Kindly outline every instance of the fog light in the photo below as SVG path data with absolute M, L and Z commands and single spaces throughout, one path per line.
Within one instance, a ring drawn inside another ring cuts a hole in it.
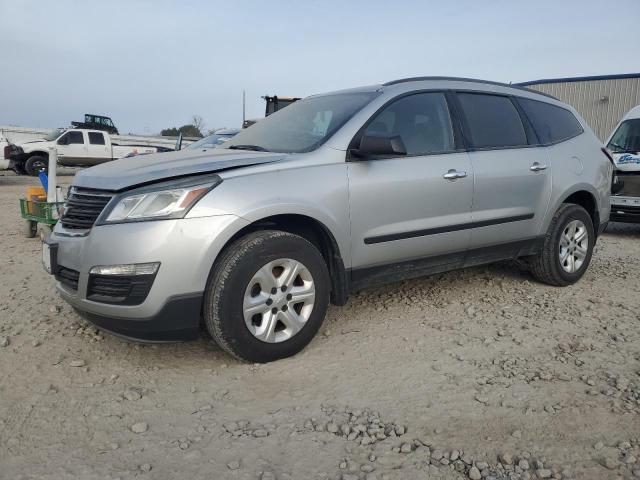
M 129 264 L 119 265 L 115 265 L 95 266 L 91 268 L 89 272 L 90 274 L 105 275 L 124 275 L 128 276 L 139 275 L 151 275 L 157 272 L 161 262 L 154 262 L 152 263 Z

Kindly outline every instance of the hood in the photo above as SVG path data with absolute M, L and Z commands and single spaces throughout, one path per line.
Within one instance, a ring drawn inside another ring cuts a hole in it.
M 204 151 L 196 151 L 184 150 L 159 154 L 141 155 L 109 162 L 83 170 L 76 174 L 73 184 L 80 187 L 119 191 L 138 185 L 194 174 L 211 173 L 248 166 L 275 162 L 284 160 L 289 155 L 280 153 L 271 153 L 224 149 L 211 149 Z

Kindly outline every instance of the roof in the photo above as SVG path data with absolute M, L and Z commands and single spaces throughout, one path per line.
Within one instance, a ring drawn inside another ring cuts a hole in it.
M 551 79 L 542 79 L 533 81 L 521 82 L 513 85 L 524 86 L 546 84 L 563 83 L 605 80 L 614 80 L 632 78 L 640 78 L 640 73 L 627 73 L 625 74 L 618 74 L 594 76 L 571 77 Z

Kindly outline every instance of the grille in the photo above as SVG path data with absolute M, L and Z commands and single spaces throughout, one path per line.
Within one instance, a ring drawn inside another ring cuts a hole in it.
M 103 303 L 107 303 L 127 305 L 137 305 L 142 303 L 146 299 L 155 278 L 155 274 L 149 275 L 126 276 L 112 275 L 101 275 L 91 274 L 89 280 L 87 294 L 87 298 L 91 300 Z
M 67 229 L 90 229 L 93 225 L 100 214 L 114 195 L 110 192 L 72 187 L 66 200 L 64 212 L 60 220 L 63 227 Z
M 65 286 L 75 291 L 78 289 L 79 272 L 75 270 L 66 268 L 66 267 L 59 266 L 54 277 Z

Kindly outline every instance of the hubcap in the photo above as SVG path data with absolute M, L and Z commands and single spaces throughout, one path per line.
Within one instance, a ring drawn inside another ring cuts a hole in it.
M 312 275 L 302 263 L 292 259 L 284 258 L 269 262 L 256 272 L 246 287 L 243 302 L 243 311 L 245 323 L 250 332 L 259 340 L 269 343 L 276 343 L 288 340 L 298 333 L 304 326 L 310 317 L 314 306 L 315 296 L 315 287 Z
M 587 229 L 584 223 L 579 220 L 574 220 L 567 224 L 561 235 L 560 240 L 559 257 L 562 268 L 569 273 L 574 273 L 581 268 L 587 255 L 589 238 Z

